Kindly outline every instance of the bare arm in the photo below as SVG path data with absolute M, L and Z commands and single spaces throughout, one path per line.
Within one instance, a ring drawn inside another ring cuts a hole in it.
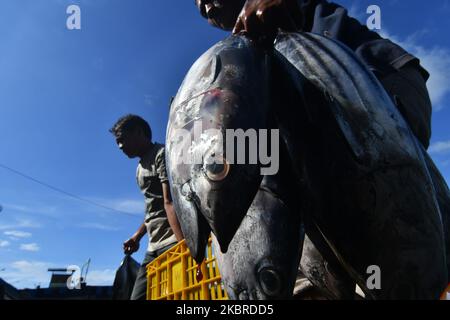
M 131 238 L 125 241 L 123 244 L 124 253 L 127 254 L 131 254 L 139 250 L 139 243 L 142 238 L 146 233 L 146 228 L 145 224 L 142 224 Z
M 169 185 L 166 181 L 162 185 L 164 201 L 164 206 L 168 219 L 170 225 L 177 239 L 177 241 L 180 241 L 184 239 L 184 235 L 183 234 L 174 209 L 171 196 Z
M 139 242 L 144 235 L 145 235 L 147 231 L 145 223 L 143 223 L 138 229 L 132 237 L 133 238 L 134 238 Z

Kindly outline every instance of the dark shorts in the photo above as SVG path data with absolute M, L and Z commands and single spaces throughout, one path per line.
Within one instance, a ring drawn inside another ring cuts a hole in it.
M 406 121 L 409 125 L 415 135 L 427 150 L 428 149 L 431 136 L 431 123 L 432 107 L 431 102 L 424 77 L 415 63 L 408 63 L 396 72 L 382 78 L 380 80 L 385 89 L 394 101 Z
M 139 270 L 137 276 L 131 296 L 130 300 L 146 300 L 147 286 L 147 271 L 146 269 L 147 265 L 159 256 L 178 243 L 174 243 L 161 249 L 153 252 L 147 252 Z

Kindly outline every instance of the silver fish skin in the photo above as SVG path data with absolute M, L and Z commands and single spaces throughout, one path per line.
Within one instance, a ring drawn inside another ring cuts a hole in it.
M 298 70 L 301 75 L 316 87 L 316 91 L 307 92 L 300 81 L 299 92 L 303 92 L 303 101 L 315 103 L 299 103 L 311 117 L 308 135 L 303 135 L 303 158 L 299 163 L 306 191 L 301 197 L 307 202 L 306 209 L 302 211 L 306 224 L 314 225 L 346 272 L 361 288 L 368 299 L 437 299 L 448 283 L 444 226 L 434 184 L 418 141 L 382 86 L 375 77 L 350 50 L 339 43 L 315 34 L 298 33 L 294 34 L 281 34 L 276 43 L 276 49 Z M 381 271 L 381 287 L 369 286 L 367 270 L 376 265 Z
M 294 210 L 284 198 L 286 194 L 277 182 L 278 177 L 266 176 L 248 212 L 232 240 L 226 253 L 221 253 L 220 246 L 213 237 L 214 248 L 221 275 L 230 299 L 235 300 L 268 300 L 289 299 L 292 295 L 294 285 L 297 274 L 297 267 L 299 263 L 300 253 L 302 243 L 301 220 L 298 210 Z
M 269 54 L 264 50 L 242 36 L 231 36 L 217 44 L 200 57 L 190 69 L 172 103 L 170 112 L 166 138 L 166 160 L 169 179 L 175 207 L 188 247 L 196 261 L 202 261 L 210 229 L 216 235 L 222 250 L 226 251 L 229 244 L 257 193 L 262 177 L 259 163 L 237 163 L 236 159 L 237 147 L 231 149 L 235 156 L 227 154 L 227 130 L 241 130 L 245 132 L 249 129 L 267 129 L 269 116 L 269 83 L 270 79 Z M 248 143 L 245 148 L 246 155 L 251 151 Z

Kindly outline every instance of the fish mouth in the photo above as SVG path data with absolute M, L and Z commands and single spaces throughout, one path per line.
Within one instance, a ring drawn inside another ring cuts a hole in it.
M 195 196 L 190 189 L 189 182 L 175 184 L 171 187 L 175 209 L 184 237 L 186 244 L 189 249 L 191 255 L 198 264 L 202 263 L 206 254 L 206 249 L 211 231 L 211 229 L 205 219 L 202 215 L 195 200 Z
M 242 221 L 243 217 L 247 211 L 246 206 L 240 215 L 235 213 L 241 212 L 238 207 L 234 208 L 232 204 L 225 204 L 232 199 L 222 199 L 221 193 L 224 191 L 219 188 L 208 194 L 211 198 L 201 200 L 199 196 L 193 190 L 190 181 L 183 184 L 181 188 L 181 195 L 184 201 L 189 203 L 189 214 L 191 221 L 196 221 L 196 224 L 190 223 L 184 232 L 187 243 L 192 255 L 197 262 L 202 262 L 209 237 L 212 232 L 215 236 L 219 245 L 221 252 L 227 252 L 229 245 L 234 237 Z M 207 211 L 202 203 L 208 202 L 208 201 L 216 204 Z M 182 210 L 184 211 L 186 215 L 186 210 Z
M 278 195 L 284 195 L 285 189 L 276 189 L 276 194 L 269 190 L 278 180 L 270 179 L 266 177 L 261 186 L 248 212 L 231 242 L 226 253 L 221 252 L 219 246 L 213 247 L 222 278 L 231 299 L 248 300 L 269 300 L 288 299 L 292 294 L 299 263 L 300 246 L 302 240 L 300 230 L 301 219 L 297 212 L 288 207 Z M 214 244 L 219 243 L 215 233 L 213 237 Z
M 194 241 L 192 241 L 190 245 L 188 244 L 189 249 L 190 247 L 191 255 L 199 265 L 205 258 L 206 254 L 206 249 L 208 244 L 208 240 L 211 232 L 211 229 L 201 213 L 195 201 L 193 201 L 193 206 L 195 210 L 197 218 L 198 228 L 198 234 Z
M 220 165 L 217 176 L 226 172 L 227 176 L 223 181 L 204 181 L 211 178 L 207 178 L 203 181 L 197 181 L 194 190 L 199 192 L 193 194 L 193 198 L 198 214 L 202 216 L 216 237 L 222 252 L 227 252 L 228 248 L 254 199 L 258 189 L 250 190 L 252 186 L 251 183 L 245 183 L 244 180 L 249 180 L 253 177 L 246 177 L 243 171 L 238 165 L 230 165 L 229 169 L 226 165 L 223 169 Z M 238 193 L 235 192 L 236 187 L 239 183 L 243 183 L 248 186 L 248 190 Z M 208 193 L 200 189 L 205 183 L 208 187 Z M 260 184 L 258 179 L 254 184 L 255 185 Z M 256 178 L 262 179 L 261 175 Z

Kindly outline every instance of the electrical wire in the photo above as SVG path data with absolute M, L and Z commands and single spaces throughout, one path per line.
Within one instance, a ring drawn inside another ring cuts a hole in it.
M 28 175 L 5 165 L 0 163 L 0 167 L 22 177 L 29 180 L 41 185 L 56 192 L 63 194 L 66 196 L 85 203 L 104 209 L 118 213 L 123 215 L 132 216 L 136 218 L 140 218 L 140 217 L 132 213 L 115 209 L 98 203 L 88 199 L 83 198 L 74 194 L 53 186 L 47 183 L 43 182 Z

